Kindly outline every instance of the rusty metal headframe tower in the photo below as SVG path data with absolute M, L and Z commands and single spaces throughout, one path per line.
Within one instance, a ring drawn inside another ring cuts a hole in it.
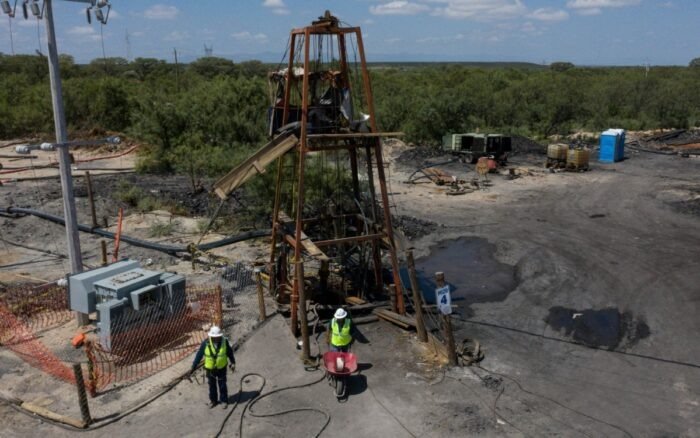
M 320 287 L 326 289 L 331 259 L 323 250 L 342 252 L 342 248 L 360 245 L 367 248 L 368 272 L 373 272 L 374 289 L 384 288 L 384 283 L 393 283 L 396 287 L 388 289 L 396 312 L 404 313 L 404 307 L 382 150 L 381 138 L 399 134 L 378 132 L 372 92 L 360 27 L 343 27 L 337 18 L 328 12 L 309 26 L 291 30 L 287 68 L 270 74 L 271 83 L 277 84 L 270 115 L 271 134 L 282 132 L 276 141 L 296 141 L 293 149 L 284 157 L 278 158 L 270 262 L 270 291 L 289 296 L 292 332 L 296 332 L 300 316 L 302 333 L 305 329 L 307 293 L 304 280 L 304 257 L 317 261 Z M 342 225 L 353 231 L 346 233 L 317 233 L 314 240 L 307 235 L 319 218 L 305 217 L 306 192 L 314 187 L 305 185 L 308 161 L 326 154 L 341 154 L 349 164 L 348 187 L 343 187 L 358 207 L 357 211 L 343 211 L 325 216 L 327 220 L 342 221 Z M 382 252 L 390 263 L 392 280 L 385 282 L 382 266 Z M 292 192 L 287 206 L 293 210 L 289 216 L 282 208 L 284 191 Z M 359 165 L 367 166 L 364 180 L 360 181 Z M 355 62 L 348 58 L 348 44 L 355 52 Z M 285 180 L 290 168 L 293 176 Z M 360 198 L 364 201 L 365 209 L 361 208 Z M 292 165 L 285 166 L 290 160 L 293 155 Z

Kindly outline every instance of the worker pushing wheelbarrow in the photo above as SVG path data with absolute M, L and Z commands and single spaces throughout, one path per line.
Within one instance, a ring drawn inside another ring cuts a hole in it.
M 353 341 L 353 336 L 355 329 L 353 324 L 347 313 L 343 308 L 338 308 L 335 313 L 329 325 L 327 338 L 329 347 L 329 351 L 323 354 L 323 362 L 327 377 L 336 390 L 336 395 L 339 400 L 346 397 L 347 377 L 358 369 L 357 358 L 354 354 L 349 352 L 350 347 Z

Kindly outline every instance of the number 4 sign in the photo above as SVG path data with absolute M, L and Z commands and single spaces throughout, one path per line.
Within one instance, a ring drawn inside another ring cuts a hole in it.
M 436 302 L 439 310 L 442 314 L 447 315 L 452 314 L 451 299 L 450 290 L 449 285 L 436 289 Z

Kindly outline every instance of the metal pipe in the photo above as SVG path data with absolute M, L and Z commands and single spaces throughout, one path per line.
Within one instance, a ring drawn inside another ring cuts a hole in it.
M 133 246 L 154 250 L 172 255 L 189 252 L 187 246 L 174 246 L 155 243 L 124 235 L 121 235 L 120 240 Z M 211 242 L 197 246 L 197 249 L 204 251 L 255 238 L 268 237 L 270 234 L 270 230 L 260 230 L 256 231 L 251 231 L 228 237 L 217 241 Z M 4 208 L 0 206 L 0 213 L 19 215 L 30 215 L 56 223 L 61 225 L 65 225 L 65 220 L 61 217 L 36 210 L 24 208 L 10 207 Z M 115 233 L 98 228 L 94 229 L 88 225 L 78 224 L 79 231 L 90 233 L 111 239 L 115 239 Z

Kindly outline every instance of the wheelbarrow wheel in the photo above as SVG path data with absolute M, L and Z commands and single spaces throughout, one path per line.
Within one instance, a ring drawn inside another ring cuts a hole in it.
M 336 397 L 338 398 L 342 398 L 345 396 L 346 386 L 346 381 L 345 377 L 337 377 L 336 380 Z

